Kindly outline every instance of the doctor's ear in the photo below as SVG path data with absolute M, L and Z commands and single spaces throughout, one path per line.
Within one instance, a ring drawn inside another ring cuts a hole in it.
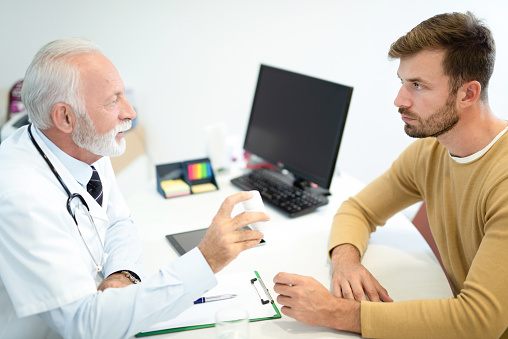
M 59 130 L 65 133 L 71 133 L 73 129 L 75 124 L 76 118 L 75 114 L 72 108 L 68 104 L 62 103 L 56 103 L 51 113 L 51 118 L 55 127 Z

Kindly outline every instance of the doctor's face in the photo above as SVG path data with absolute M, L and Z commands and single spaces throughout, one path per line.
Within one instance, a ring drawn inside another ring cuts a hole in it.
M 85 112 L 79 112 L 72 137 L 77 145 L 96 155 L 107 156 L 120 156 L 125 150 L 126 146 L 123 133 L 131 127 L 131 121 L 137 115 L 124 95 L 124 84 L 113 64 L 104 56 L 100 54 L 78 56 L 75 61 L 80 70 L 81 80 L 81 91 L 85 105 Z
M 84 113 L 77 121 L 72 136 L 74 142 L 81 147 L 96 155 L 107 156 L 113 157 L 122 155 L 125 151 L 126 147 L 126 143 L 124 137 L 117 141 L 117 136 L 131 128 L 131 120 L 124 121 L 119 124 L 112 130 L 102 135 L 98 133 L 94 126 L 93 122 L 87 113 L 88 112 L 82 112 Z
M 442 64 L 445 51 L 422 51 L 413 56 L 401 58 L 398 74 L 402 84 L 394 103 L 399 109 L 402 119 L 405 123 L 405 131 L 408 136 L 418 138 L 423 138 L 431 136 L 438 137 L 451 130 L 459 122 L 459 114 L 456 104 L 457 93 L 450 93 L 448 76 L 444 74 L 444 70 Z

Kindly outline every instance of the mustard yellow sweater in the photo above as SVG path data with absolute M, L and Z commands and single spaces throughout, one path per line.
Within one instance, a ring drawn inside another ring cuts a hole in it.
M 330 250 L 339 244 L 350 243 L 356 246 L 363 255 L 371 233 L 379 225 L 384 225 L 387 219 L 404 208 L 422 199 L 426 202 L 430 226 L 447 272 L 457 294 L 456 298 L 387 303 L 361 302 L 361 317 L 362 333 L 363 337 L 417 338 L 508 338 L 508 133 L 505 133 L 482 157 L 462 165 L 451 158 L 447 150 L 434 138 L 420 139 L 411 144 L 393 164 L 390 169 L 355 196 L 344 202 L 334 218 L 330 238 Z

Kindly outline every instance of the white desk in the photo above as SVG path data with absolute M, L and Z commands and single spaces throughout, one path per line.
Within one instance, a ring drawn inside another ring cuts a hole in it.
M 341 202 L 361 189 L 363 185 L 351 177 L 343 175 L 333 178 L 330 203 L 313 213 L 293 219 L 288 218 L 271 207 L 266 206 L 271 218 L 264 231 L 266 245 L 247 250 L 221 272 L 228 273 L 258 270 L 274 298 L 272 278 L 280 271 L 312 276 L 327 287 L 331 286 L 331 263 L 327 254 L 330 227 L 333 216 Z M 447 298 L 453 295 L 442 269 L 424 239 L 406 218 L 400 214 L 390 220 L 386 226 L 373 234 L 368 248 L 364 256 L 363 263 L 387 290 L 395 301 L 430 298 Z M 153 177 L 142 189 L 126 198 L 144 243 L 145 259 L 148 273 L 155 273 L 161 266 L 179 258 L 177 253 L 165 238 L 166 234 L 208 227 L 210 222 L 225 197 L 240 190 L 230 184 L 228 175 L 217 176 L 220 191 L 205 193 L 164 200 L 156 190 Z M 250 338 L 326 338 L 359 337 L 359 335 L 323 328 L 310 327 L 283 315 L 281 319 L 250 323 Z M 215 328 L 207 328 L 161 335 L 153 338 L 215 338 Z M 240 207 L 233 212 L 241 211 Z

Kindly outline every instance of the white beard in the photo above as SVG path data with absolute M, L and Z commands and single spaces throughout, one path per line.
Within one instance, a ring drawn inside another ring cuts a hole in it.
M 78 118 L 75 128 L 72 134 L 72 139 L 78 146 L 87 150 L 96 155 L 113 157 L 122 155 L 125 151 L 126 147 L 126 142 L 124 138 L 117 142 L 116 137 L 118 133 L 126 131 L 130 129 L 132 124 L 130 120 L 123 121 L 112 130 L 104 134 L 100 135 L 96 130 L 90 117 L 85 113 L 82 117 Z

